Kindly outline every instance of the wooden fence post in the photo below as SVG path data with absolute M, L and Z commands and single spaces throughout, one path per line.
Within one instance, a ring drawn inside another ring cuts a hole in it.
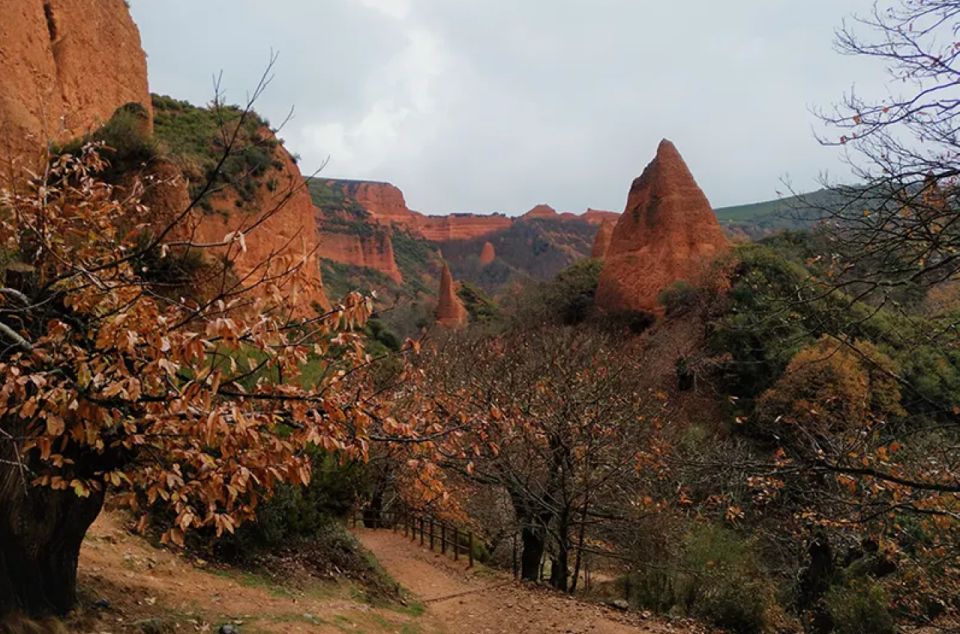
M 512 542 L 512 569 L 515 580 L 518 578 L 518 553 L 517 534 L 518 533 L 514 532 Z
M 474 554 L 473 550 L 474 546 L 474 540 L 472 531 L 469 531 L 468 536 L 468 547 L 469 563 L 468 567 L 473 567 L 474 563 Z
M 457 526 L 454 526 L 453 529 L 454 533 L 453 534 L 453 541 L 454 559 L 458 561 L 459 555 L 459 530 Z
M 441 550 L 442 554 L 446 554 L 447 545 L 446 532 L 446 523 L 441 521 Z
M 425 521 L 422 516 L 419 520 L 420 524 L 420 546 L 424 546 L 425 526 Z
M 435 542 L 435 521 L 432 515 L 430 521 L 429 536 L 430 550 L 433 551 Z

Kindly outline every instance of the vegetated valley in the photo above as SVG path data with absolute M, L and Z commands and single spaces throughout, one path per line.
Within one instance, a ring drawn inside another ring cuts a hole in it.
M 824 121 L 861 160 L 860 182 L 769 202 L 715 210 L 673 142 L 636 150 L 646 169 L 628 184 L 624 211 L 561 212 L 544 203 L 522 213 L 420 214 L 391 183 L 306 176 L 273 127 L 255 111 L 276 61 L 243 104 L 196 104 L 150 93 L 138 29 L 121 0 L 25 2 L 0 24 L 0 160 L 0 632 L 698 632 L 875 634 L 958 631 L 960 627 L 960 376 L 957 151 L 953 107 L 924 90 L 902 101 L 844 104 L 848 114 Z M 960 26 L 960 7 L 943 1 L 892 3 L 862 39 L 841 30 L 838 44 L 849 54 L 883 55 L 897 75 L 955 89 L 957 52 L 939 55 L 937 35 Z M 927 139 L 937 150 L 917 153 L 902 136 Z M 917 62 L 913 49 L 938 60 L 934 68 Z M 102 33 L 112 34 L 110 52 L 95 45 Z

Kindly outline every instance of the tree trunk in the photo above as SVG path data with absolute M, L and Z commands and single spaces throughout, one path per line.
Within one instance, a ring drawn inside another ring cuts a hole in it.
M 541 559 L 545 550 L 546 532 L 544 528 L 525 524 L 521 531 L 522 550 L 521 555 L 521 579 L 535 582 L 539 581 Z
M 11 468 L 0 466 L 0 582 L 0 617 L 15 611 L 22 612 L 31 617 L 59 616 L 69 612 L 76 600 L 77 566 L 81 543 L 89 527 L 100 513 L 103 503 L 103 493 L 92 491 L 88 498 L 77 497 L 72 490 L 62 491 L 33 487 L 26 490 L 18 472 Z
M 557 554 L 552 560 L 550 584 L 556 589 L 567 593 L 569 586 L 569 560 L 570 544 L 567 534 L 566 527 L 560 533 L 561 537 L 557 541 Z

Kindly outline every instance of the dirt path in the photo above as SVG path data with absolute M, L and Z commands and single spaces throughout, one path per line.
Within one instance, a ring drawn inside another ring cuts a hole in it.
M 358 529 L 355 533 L 366 548 L 371 551 L 394 579 L 416 595 L 426 605 L 426 616 L 430 616 L 449 634 L 582 633 L 613 634 L 664 633 L 693 634 L 698 629 L 652 620 L 644 620 L 637 615 L 624 614 L 549 591 L 514 582 L 509 575 L 481 567 L 467 569 L 465 562 L 456 563 L 449 558 L 423 548 L 400 535 L 384 530 L 375 531 Z
M 225 623 L 234 623 L 242 634 L 280 634 L 360 632 L 377 633 L 433 633 L 439 630 L 415 609 L 375 607 L 358 600 L 355 587 L 347 583 L 292 578 L 281 583 L 266 577 L 227 567 L 218 567 L 157 547 L 125 530 L 123 516 L 105 511 L 92 526 L 82 547 L 79 570 L 80 606 L 67 622 L 67 631 L 76 634 L 109 634 L 133 632 L 140 634 L 167 634 L 195 632 L 215 633 Z

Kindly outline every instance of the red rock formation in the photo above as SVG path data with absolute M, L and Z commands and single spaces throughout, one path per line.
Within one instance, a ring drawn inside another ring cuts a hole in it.
M 597 210 L 590 208 L 588 208 L 585 213 L 581 215 L 581 218 L 592 224 L 601 224 L 606 220 L 611 220 L 615 224 L 619 219 L 621 214 L 613 211 Z
M 264 271 L 260 265 L 269 258 L 273 260 L 270 269 L 273 273 L 279 273 L 292 266 L 299 265 L 305 279 L 301 281 L 290 279 L 283 284 L 283 289 L 298 316 L 309 314 L 314 304 L 326 310 L 330 308 L 330 303 L 324 293 L 319 263 L 319 238 L 312 199 L 304 183 L 304 178 L 289 153 L 281 146 L 277 146 L 275 157 L 283 166 L 269 175 L 277 183 L 272 192 L 263 179 L 251 208 L 259 211 L 249 211 L 236 208 L 236 194 L 231 190 L 226 190 L 211 199 L 215 213 L 197 214 L 197 240 L 209 243 L 221 242 L 226 234 L 237 231 L 246 232 L 252 224 L 266 212 L 277 209 L 268 219 L 245 236 L 246 252 L 241 254 L 234 263 L 234 272 L 241 278 L 252 274 L 252 280 L 259 279 Z
M 448 267 L 445 262 L 442 271 L 436 313 L 436 323 L 442 327 L 449 328 L 458 328 L 463 326 L 467 323 L 468 315 L 456 292 L 456 287 Z
M 494 245 L 488 241 L 484 243 L 480 256 L 480 261 L 481 265 L 486 266 L 492 263 L 496 258 L 496 253 Z
M 554 208 L 546 204 L 538 204 L 521 217 L 525 219 L 544 218 L 555 218 L 560 215 Z
M 615 221 L 606 218 L 601 224 L 594 240 L 591 255 L 592 258 L 601 259 L 605 258 L 610 244 L 615 225 Z
M 123 0 L 0 0 L 0 124 L 0 162 L 17 156 L 32 165 L 40 159 L 40 151 L 50 141 L 58 142 L 81 136 L 109 119 L 118 108 L 130 102 L 142 104 L 148 113 L 152 110 L 147 81 L 147 66 L 138 31 Z
M 388 228 L 383 228 L 368 235 L 324 231 L 321 223 L 320 244 L 320 253 L 321 257 L 337 262 L 376 270 L 384 274 L 397 283 L 402 283 L 403 278 L 395 260 L 392 239 L 392 231 Z
M 404 198 L 402 191 L 390 183 L 367 181 L 336 180 L 331 182 L 342 188 L 345 194 L 352 198 L 371 214 L 374 220 L 383 224 L 389 224 L 393 223 L 405 226 L 413 226 L 419 223 L 422 215 L 409 209 Z
M 442 242 L 456 240 L 468 240 L 486 236 L 511 226 L 514 220 L 502 214 L 483 215 L 465 214 L 453 214 L 446 216 L 423 216 L 417 227 L 419 232 L 425 239 L 437 242 Z
M 658 294 L 667 287 L 680 279 L 696 283 L 711 261 L 728 247 L 728 243 L 708 201 L 673 144 L 664 139 L 659 146 L 656 157 L 632 185 L 625 210 L 614 230 L 597 291 L 597 305 L 606 311 L 635 310 L 654 311 L 658 309 Z

